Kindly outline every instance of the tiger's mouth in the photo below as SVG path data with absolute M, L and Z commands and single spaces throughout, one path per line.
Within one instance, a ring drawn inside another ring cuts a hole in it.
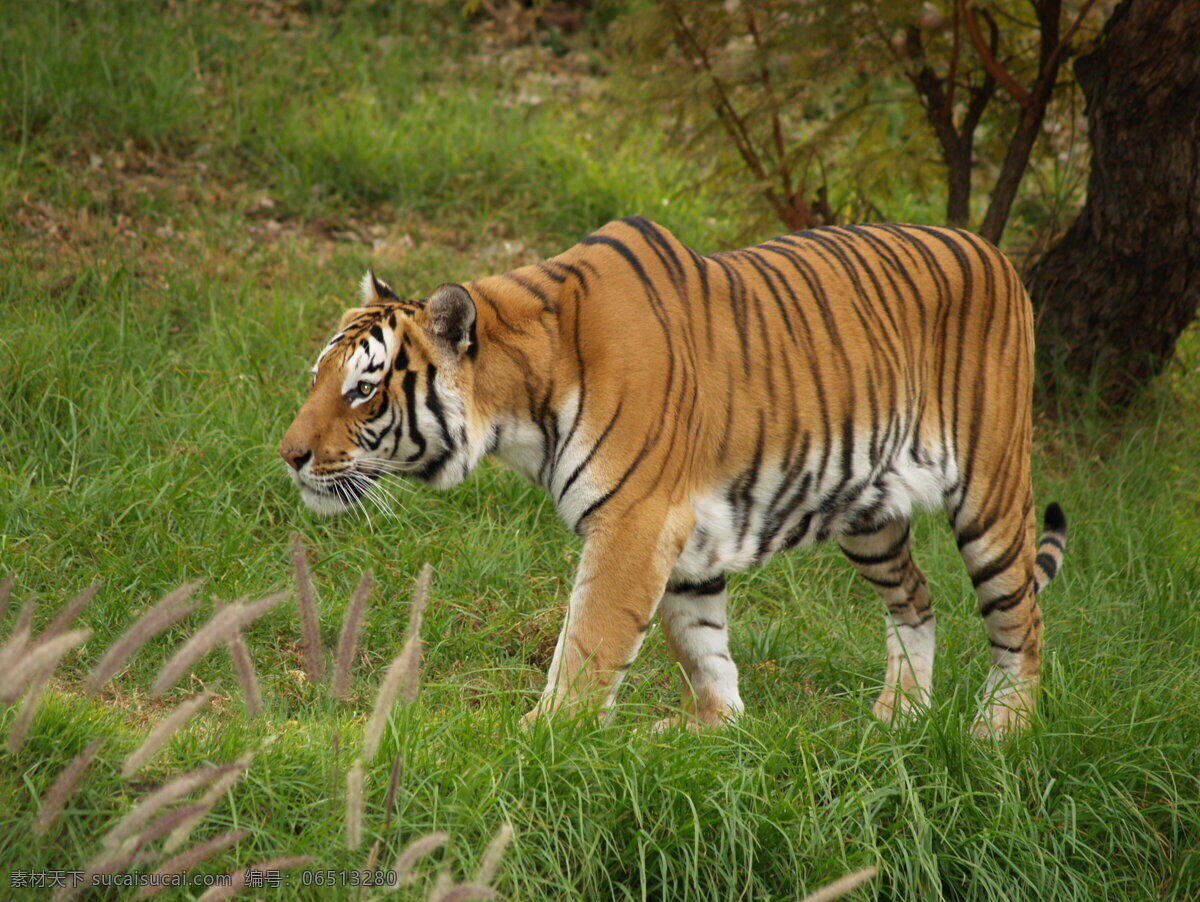
M 292 471 L 290 476 L 300 491 L 302 500 L 309 509 L 322 516 L 335 516 L 355 507 L 368 492 L 379 475 L 355 470 L 349 470 L 319 477 L 308 476 Z

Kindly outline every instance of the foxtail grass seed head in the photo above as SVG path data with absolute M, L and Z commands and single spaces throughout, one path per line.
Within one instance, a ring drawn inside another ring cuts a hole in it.
M 22 607 L 20 611 L 13 631 L 13 635 L 22 632 L 29 634 L 32 632 L 32 621 L 35 603 L 33 599 L 29 599 Z
M 143 615 L 109 648 L 95 668 L 85 687 L 87 694 L 94 694 L 118 671 L 128 658 L 152 638 L 182 619 L 195 608 L 195 604 L 187 603 L 188 598 L 200 584 L 200 581 L 193 581 L 180 586 L 166 595 Z
M 82 610 L 96 595 L 99 587 L 99 583 L 92 583 L 61 609 L 53 620 L 40 635 L 42 639 L 53 637 L 61 632 L 72 623 Z
M 228 644 L 230 652 L 243 692 L 244 701 L 247 713 L 254 718 L 263 712 L 263 701 L 252 657 L 240 630 L 235 630 Z
M 428 588 L 433 568 L 426 563 L 419 574 L 410 609 L 409 629 L 404 646 L 388 667 L 376 696 L 372 714 L 365 731 L 362 758 L 367 761 L 372 760 L 377 752 L 388 715 L 397 698 L 406 703 L 414 702 L 419 687 L 421 642 L 420 635 L 423 613 L 428 601 Z
M 371 761 L 377 753 L 389 712 L 400 691 L 406 669 L 409 665 L 405 653 L 409 647 L 407 642 L 404 650 L 390 664 L 378 689 L 372 713 L 364 733 L 362 756 L 364 760 Z
M 177 730 L 184 723 L 214 697 L 211 692 L 206 691 L 180 703 L 174 710 L 159 721 L 140 746 L 125 759 L 122 768 L 122 776 L 129 778 L 152 758 Z
M 5 745 L 8 752 L 14 754 L 20 750 L 28 734 L 37 707 L 51 674 L 51 670 L 46 670 L 35 676 L 16 717 L 10 726 Z
M 160 670 L 151 689 L 153 695 L 162 695 L 176 683 L 179 679 L 197 660 L 217 646 L 229 640 L 237 629 L 240 613 L 237 605 L 230 605 L 220 609 L 178 649 Z
M 52 897 L 57 902 L 73 898 L 87 891 L 93 884 L 96 877 L 101 874 L 111 874 L 126 870 L 133 864 L 137 850 L 133 842 L 127 842 L 120 848 L 111 852 L 103 852 L 91 860 L 86 866 L 77 884 L 72 880 L 62 884 Z
M 109 853 L 116 851 L 127 838 L 137 833 L 150 818 L 165 806 L 209 783 L 219 776 L 241 768 L 239 764 L 224 765 L 209 765 L 178 775 L 148 795 L 128 812 L 102 839 L 102 848 Z
M 402 765 L 402 753 L 397 752 L 393 760 L 384 805 L 385 812 L 384 833 L 388 831 L 394 811 L 395 802 Z
M 72 648 L 81 643 L 90 635 L 91 630 L 76 630 L 47 641 L 40 646 L 35 646 L 23 665 L 31 669 L 32 673 L 24 703 L 10 727 L 6 742 L 7 751 L 15 754 L 23 745 L 42 695 L 62 656 Z M 37 660 L 36 670 L 27 662 Z
M 20 696 L 21 692 L 16 689 L 17 682 L 14 678 L 17 670 L 26 655 L 31 642 L 31 630 L 33 603 L 31 599 L 24 604 L 9 638 L 0 647 L 0 700 L 10 703 Z
M 40 836 L 44 835 L 58 818 L 66 804 L 73 795 L 79 782 L 103 741 L 103 737 L 91 740 L 83 750 L 72 759 L 41 798 L 39 805 L 39 811 L 33 826 L 33 832 Z
M 346 782 L 346 841 L 348 849 L 356 849 L 361 845 L 362 839 L 364 770 L 360 759 L 356 759 L 353 765 L 347 773 Z
M 249 829 L 227 831 L 195 845 L 163 862 L 154 872 L 152 877 L 162 878 L 180 875 L 196 867 L 215 855 L 229 848 L 250 834 Z M 150 898 L 168 889 L 167 882 L 151 882 L 137 891 L 135 899 Z
M 801 902 L 831 902 L 844 896 L 876 876 L 878 868 L 868 867 L 853 872 L 826 884 L 804 898 Z
M 261 616 L 284 600 L 286 593 L 278 593 L 248 604 L 231 604 L 218 610 L 162 667 L 151 689 L 153 695 L 161 695 L 173 686 L 194 663 L 218 645 L 228 642 L 236 631 Z
M 363 870 L 371 871 L 375 870 L 381 848 L 381 840 L 377 838 L 373 843 L 367 857 Z
M 397 856 L 391 869 L 397 874 L 397 886 L 405 886 L 414 882 L 416 878 L 414 867 L 419 860 L 435 851 L 449 840 L 448 834 L 443 831 L 435 831 L 419 837 L 408 844 Z
M 474 882 L 480 885 L 487 885 L 491 883 L 495 875 L 503 855 L 513 835 L 513 829 L 509 823 L 501 826 L 485 850 L 481 863 Z
M 229 873 L 229 884 L 213 886 L 204 892 L 199 898 L 198 902 L 216 902 L 230 898 L 245 887 L 251 875 L 293 869 L 311 863 L 312 856 L 296 856 L 274 859 L 258 863 L 241 870 Z
M 363 574 L 346 611 L 338 645 L 331 695 L 338 700 L 345 700 L 349 690 L 350 677 L 357 646 L 357 642 L 367 601 L 373 585 L 373 574 L 368 571 Z
M 428 603 L 430 586 L 433 570 L 428 562 L 423 565 L 416 582 L 410 607 L 408 629 L 410 633 L 419 632 L 423 616 Z
M 23 654 L 14 662 L 4 679 L 3 690 L 0 694 L 0 701 L 10 704 L 38 681 L 39 677 L 49 678 L 67 652 L 81 644 L 91 635 L 91 629 L 79 629 L 46 639 L 38 639 L 26 645 Z
M 203 807 L 201 811 L 181 823 L 168 837 L 163 847 L 163 851 L 169 854 L 180 848 L 207 814 L 247 770 L 253 758 L 253 752 L 246 752 L 237 759 L 234 767 L 214 780 L 200 797 L 199 802 Z
M 174 809 L 162 815 L 154 820 L 134 837 L 132 844 L 135 850 L 139 850 L 176 828 L 184 821 L 198 814 L 203 815 L 205 807 L 201 803 L 197 802 Z
M 291 538 L 293 567 L 295 575 L 298 605 L 301 621 L 304 668 L 310 683 L 317 684 L 322 681 L 324 674 L 322 651 L 314 590 L 306 560 L 303 542 L 299 534 L 294 533 Z
M 422 644 L 421 631 L 424 613 L 428 603 L 432 569 L 431 565 L 427 563 L 421 569 L 410 607 L 410 615 L 406 643 L 402 653 L 405 662 L 400 700 L 410 704 L 415 701 L 418 694 L 420 681 Z
M 436 902 L 442 898 L 454 885 L 454 881 L 450 874 L 448 869 L 443 869 L 438 875 L 432 888 L 427 897 L 428 902 Z

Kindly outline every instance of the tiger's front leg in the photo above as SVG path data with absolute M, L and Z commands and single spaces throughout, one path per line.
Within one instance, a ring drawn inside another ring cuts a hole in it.
M 690 510 L 678 508 L 648 518 L 645 502 L 619 516 L 613 515 L 590 525 L 563 626 L 548 670 L 547 683 L 538 704 L 524 717 L 526 723 L 562 707 L 573 711 L 594 710 L 601 714 L 610 706 L 621 681 L 641 647 L 675 561 L 683 547 L 693 522 Z

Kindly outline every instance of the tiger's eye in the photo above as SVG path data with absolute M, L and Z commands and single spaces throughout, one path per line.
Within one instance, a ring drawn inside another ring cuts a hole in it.
M 375 388 L 374 384 L 366 381 L 361 381 L 357 386 L 357 390 L 360 396 L 364 398 L 368 397 L 373 393 Z

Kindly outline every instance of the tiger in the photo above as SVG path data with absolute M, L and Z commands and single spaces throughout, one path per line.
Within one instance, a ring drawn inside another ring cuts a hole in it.
M 1031 487 L 1033 347 L 1031 303 L 1011 262 L 993 245 L 965 230 L 909 224 L 846 225 L 796 232 L 747 248 L 701 256 L 651 220 L 628 218 L 609 223 L 557 257 L 464 284 L 443 284 L 423 299 L 403 300 L 370 269 L 361 281 L 361 305 L 347 311 L 313 367 L 310 391 L 278 447 L 304 503 L 318 514 L 336 514 L 360 503 L 382 477 L 399 474 L 443 490 L 461 482 L 489 454 L 550 494 L 560 519 L 584 541 L 543 691 L 525 722 L 562 709 L 605 716 L 656 615 L 684 686 L 679 714 L 662 722 L 697 729 L 729 722 L 744 712 L 726 617 L 728 574 L 761 564 L 782 550 L 833 539 L 887 611 L 885 676 L 872 713 L 889 723 L 930 707 L 936 622 L 925 577 L 909 553 L 912 512 L 941 504 L 953 529 L 991 645 L 991 663 L 976 731 L 1001 736 L 1027 725 L 1036 705 L 1043 621 L 1036 598 L 1062 566 L 1068 525 L 1059 504 L 1049 504 L 1038 540 Z

